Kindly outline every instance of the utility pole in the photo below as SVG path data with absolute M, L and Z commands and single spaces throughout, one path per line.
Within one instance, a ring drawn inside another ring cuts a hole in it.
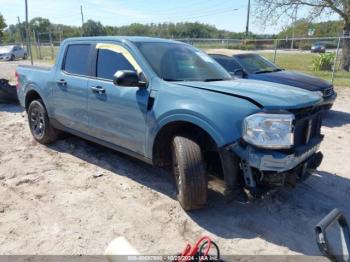
M 84 18 L 82 4 L 80 7 L 81 14 L 82 24 L 82 36 L 84 32 L 83 26 L 84 24 Z
M 293 20 L 292 37 L 291 44 L 291 49 L 295 48 L 294 47 L 295 30 L 295 27 L 297 18 L 298 4 L 295 8 L 294 13 L 294 17 L 292 18 Z
M 22 33 L 22 28 L 19 16 L 17 16 L 18 25 L 20 36 L 20 40 L 21 38 L 22 45 L 24 45 L 24 39 Z
M 245 35 L 246 39 L 248 38 L 249 30 L 249 26 L 250 12 L 250 8 L 251 2 L 252 1 L 248 0 L 247 15 L 246 28 Z
M 29 55 L 30 53 L 31 61 L 31 65 L 33 65 L 33 58 L 31 50 L 30 35 L 29 29 L 28 16 L 28 5 L 27 0 L 25 0 L 25 10 L 26 26 L 26 33 L 27 51 Z

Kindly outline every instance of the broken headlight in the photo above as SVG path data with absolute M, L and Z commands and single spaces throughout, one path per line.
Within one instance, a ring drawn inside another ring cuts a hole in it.
M 294 115 L 288 114 L 276 114 L 258 113 L 249 116 L 244 119 L 243 128 L 243 138 L 246 142 L 259 147 L 276 149 L 289 148 L 293 146 L 294 135 L 293 134 L 293 125 Z

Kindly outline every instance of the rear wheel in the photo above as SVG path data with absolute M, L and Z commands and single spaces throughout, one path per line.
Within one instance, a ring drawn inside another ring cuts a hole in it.
M 44 144 L 48 144 L 54 142 L 57 138 L 59 134 L 59 131 L 51 126 L 47 112 L 42 100 L 38 99 L 40 100 L 35 100 L 30 103 L 28 110 L 28 120 L 31 132 L 34 138 L 40 143 Z
M 24 54 L 23 56 L 23 60 L 26 60 L 27 58 L 27 54 Z
M 172 143 L 172 157 L 173 169 L 177 191 L 177 198 L 184 210 L 189 210 L 202 208 L 207 203 L 207 192 L 208 184 L 203 157 L 200 147 L 194 140 L 185 135 L 174 136 Z

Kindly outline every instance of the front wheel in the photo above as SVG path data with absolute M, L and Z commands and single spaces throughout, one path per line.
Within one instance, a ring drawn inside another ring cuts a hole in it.
M 48 144 L 53 142 L 58 138 L 59 131 L 51 126 L 47 112 L 42 100 L 38 99 L 31 102 L 28 109 L 28 120 L 31 132 L 35 140 L 42 144 Z
M 207 192 L 208 184 L 204 161 L 200 147 L 194 140 L 185 135 L 181 136 L 174 136 L 172 143 L 172 155 L 173 169 L 177 191 L 177 198 L 184 210 L 189 210 L 202 208 L 207 203 Z

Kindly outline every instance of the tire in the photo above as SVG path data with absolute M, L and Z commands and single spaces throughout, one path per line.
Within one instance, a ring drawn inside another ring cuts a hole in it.
M 177 198 L 184 210 L 190 210 L 202 208 L 207 203 L 207 194 L 208 182 L 202 153 L 199 145 L 192 139 L 185 135 L 174 136 L 172 143 L 172 160 L 175 182 L 177 190 Z
M 10 61 L 14 61 L 15 60 L 15 56 L 12 54 L 10 58 Z
M 23 59 L 24 60 L 28 59 L 27 58 L 27 54 L 24 54 Z
M 53 142 L 58 139 L 59 131 L 51 126 L 47 111 L 42 101 L 43 100 L 38 99 L 31 102 L 28 109 L 28 121 L 31 132 L 35 140 L 42 144 L 48 144 Z

